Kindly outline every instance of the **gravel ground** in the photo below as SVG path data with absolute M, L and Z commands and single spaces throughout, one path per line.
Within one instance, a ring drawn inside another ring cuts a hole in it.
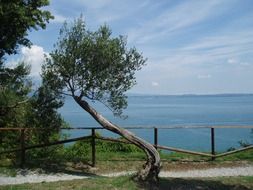
M 176 171 L 161 171 L 160 173 L 160 177 L 186 178 L 212 177 L 229 176 L 253 176 L 253 166 L 247 166 L 243 167 L 223 168 L 211 168 L 202 170 L 198 170 Z M 92 176 L 78 175 L 73 175 L 61 173 L 57 173 L 47 174 L 36 171 L 29 171 L 25 170 L 27 171 L 20 171 L 16 177 L 0 176 L 0 185 L 18 184 L 29 183 L 33 183 L 48 182 L 78 179 L 90 178 Z M 100 175 L 100 176 L 111 177 L 115 177 L 125 175 L 129 175 L 135 173 L 134 171 L 129 171 L 127 172 L 121 172 L 105 174 Z
M 41 173 L 41 171 L 40 171 L 20 170 L 15 177 L 4 176 L 0 176 L 0 185 L 18 184 L 29 183 L 51 182 L 58 181 L 70 180 L 77 179 L 82 179 L 87 178 L 90 176 L 72 175 L 61 173 L 53 173 L 49 174 Z
M 161 171 L 160 174 L 161 177 L 165 177 L 184 178 L 192 178 L 211 177 L 216 177 L 235 176 L 253 176 L 253 166 L 249 166 L 245 167 L 241 167 L 225 168 L 212 168 L 201 170 L 193 170 L 181 171 L 173 172 L 175 171 L 169 172 L 165 171 Z

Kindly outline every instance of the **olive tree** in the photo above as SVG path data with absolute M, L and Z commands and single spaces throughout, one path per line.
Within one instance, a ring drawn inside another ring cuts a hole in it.
M 127 97 L 124 93 L 128 90 L 136 83 L 135 76 L 135 72 L 141 69 L 146 60 L 135 48 L 127 48 L 126 38 L 122 36 L 116 37 L 112 37 L 111 31 L 108 26 L 104 25 L 94 32 L 86 29 L 85 23 L 81 17 L 70 24 L 65 23 L 62 28 L 57 42 L 53 50 L 43 66 L 42 71 L 43 78 L 51 88 L 59 93 L 71 96 L 80 107 L 87 112 L 104 128 L 115 133 L 120 135 L 143 150 L 144 150 L 147 156 L 147 160 L 142 169 L 136 177 L 141 180 L 150 184 L 157 184 L 158 180 L 158 175 L 160 168 L 160 159 L 159 154 L 152 144 L 148 143 L 131 132 L 107 120 L 105 117 L 92 107 L 90 102 L 97 101 L 101 102 L 106 106 L 112 110 L 115 115 L 122 116 L 122 110 L 127 107 Z

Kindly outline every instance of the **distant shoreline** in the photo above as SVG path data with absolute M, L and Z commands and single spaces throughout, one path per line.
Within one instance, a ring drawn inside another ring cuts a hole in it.
M 125 95 L 133 97 L 138 96 L 165 96 L 169 97 L 167 96 L 176 97 L 195 97 L 195 96 L 199 97 L 203 96 L 204 97 L 231 97 L 248 96 L 253 96 L 253 93 L 229 93 L 213 94 L 173 94 L 175 95 L 171 94 L 149 94 L 133 93 L 128 93 Z

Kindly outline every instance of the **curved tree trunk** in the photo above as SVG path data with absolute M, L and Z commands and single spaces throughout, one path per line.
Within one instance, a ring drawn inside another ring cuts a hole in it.
M 74 98 L 77 103 L 86 111 L 104 128 L 108 130 L 118 134 L 134 144 L 143 150 L 144 150 L 147 156 L 147 161 L 144 165 L 142 170 L 138 172 L 137 178 L 141 181 L 148 184 L 151 190 L 152 189 L 157 189 L 159 180 L 158 175 L 160 171 L 160 158 L 159 154 L 153 145 L 138 137 L 129 131 L 118 126 L 112 123 L 105 118 L 100 114 L 85 101 L 76 96 Z

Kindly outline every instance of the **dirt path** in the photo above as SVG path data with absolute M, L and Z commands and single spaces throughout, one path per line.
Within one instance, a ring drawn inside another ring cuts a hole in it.
M 194 178 L 209 177 L 232 176 L 253 176 L 253 166 L 243 166 L 239 167 L 224 167 L 200 169 L 183 170 L 175 171 L 161 171 L 159 176 L 161 177 L 184 178 Z M 31 171 L 28 171 L 24 172 L 19 172 L 19 174 L 15 177 L 4 176 L 0 176 L 0 185 L 18 184 L 29 183 L 51 182 L 56 181 L 61 181 L 77 179 L 81 179 L 94 177 L 95 176 L 81 175 L 73 175 L 61 173 L 43 174 L 37 172 Z M 133 171 L 129 171 L 127 172 L 119 172 L 104 174 L 99 175 L 99 176 L 110 177 L 114 177 L 126 175 L 130 175 L 136 173 Z

